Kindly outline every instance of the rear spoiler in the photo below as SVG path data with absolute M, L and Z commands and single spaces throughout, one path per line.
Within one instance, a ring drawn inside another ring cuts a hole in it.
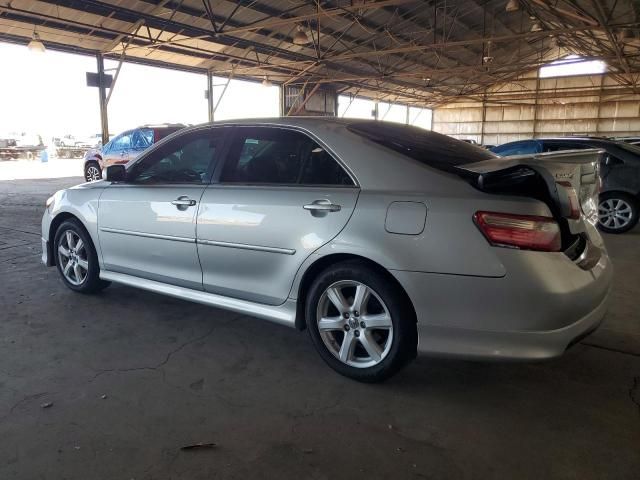
M 458 166 L 458 170 L 477 188 L 488 193 L 500 193 L 527 196 L 541 199 L 547 203 L 555 217 L 561 217 L 567 220 L 569 228 L 574 233 L 581 230 L 580 226 L 581 220 L 569 220 L 572 209 L 570 195 L 572 188 L 578 197 L 586 219 L 594 224 L 597 220 L 597 197 L 600 185 L 599 174 L 600 163 L 605 153 L 603 150 L 587 149 L 493 158 L 474 163 Z M 544 182 L 546 192 L 540 192 L 540 179 Z

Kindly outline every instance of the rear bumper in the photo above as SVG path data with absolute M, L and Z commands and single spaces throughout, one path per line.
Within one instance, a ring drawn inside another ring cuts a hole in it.
M 608 296 L 591 312 L 571 325 L 559 329 L 546 331 L 514 332 L 486 331 L 418 325 L 419 344 L 418 349 L 419 353 L 441 356 L 473 359 L 520 360 L 542 360 L 560 356 L 572 345 L 597 329 L 604 318 L 608 305 Z
M 408 293 L 417 314 L 419 340 L 418 351 L 422 353 L 476 359 L 543 359 L 559 356 L 576 340 L 596 329 L 605 316 L 613 273 L 610 261 L 605 251 L 590 269 L 584 270 L 563 254 L 518 251 L 504 249 L 500 256 L 507 272 L 506 277 L 498 278 L 446 275 L 399 271 L 392 272 Z

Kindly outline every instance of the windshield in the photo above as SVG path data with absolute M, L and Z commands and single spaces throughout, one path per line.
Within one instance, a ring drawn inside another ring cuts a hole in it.
M 368 121 L 350 123 L 347 128 L 351 131 L 385 147 L 393 150 L 426 165 L 443 170 L 452 170 L 456 167 L 497 157 L 496 155 L 483 148 L 453 138 L 448 136 L 425 130 L 417 127 L 383 122 Z

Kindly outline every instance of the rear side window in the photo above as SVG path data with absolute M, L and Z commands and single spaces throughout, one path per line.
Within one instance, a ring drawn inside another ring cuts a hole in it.
M 348 130 L 367 139 L 404 155 L 428 166 L 444 170 L 454 170 L 456 166 L 460 166 L 494 158 L 494 154 L 480 147 L 455 139 L 451 137 L 411 126 L 381 122 L 370 121 L 366 122 L 355 122 L 347 126 Z
M 594 148 L 598 148 L 594 145 L 590 145 L 574 142 L 553 142 L 545 141 L 543 145 L 543 152 L 551 152 L 569 150 L 576 150 Z
M 329 185 L 348 186 L 353 185 L 351 178 L 332 156 L 313 140 L 302 133 L 290 130 L 266 127 L 238 128 L 231 148 L 220 181 L 226 183 L 305 185 Z
M 141 129 L 134 132 L 132 136 L 132 148 L 140 150 L 141 149 L 145 149 L 152 145 L 153 141 L 153 131 L 148 129 Z

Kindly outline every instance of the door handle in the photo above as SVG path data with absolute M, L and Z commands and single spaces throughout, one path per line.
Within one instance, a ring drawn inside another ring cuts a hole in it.
M 329 200 L 323 200 L 316 200 L 309 204 L 304 205 L 303 208 L 308 211 L 320 213 L 337 212 L 341 210 L 341 206 L 336 204 L 332 204 Z
M 195 206 L 196 205 L 196 201 L 192 199 L 190 199 L 186 196 L 181 196 L 176 199 L 170 202 L 172 204 L 178 207 L 178 208 L 183 207 Z

